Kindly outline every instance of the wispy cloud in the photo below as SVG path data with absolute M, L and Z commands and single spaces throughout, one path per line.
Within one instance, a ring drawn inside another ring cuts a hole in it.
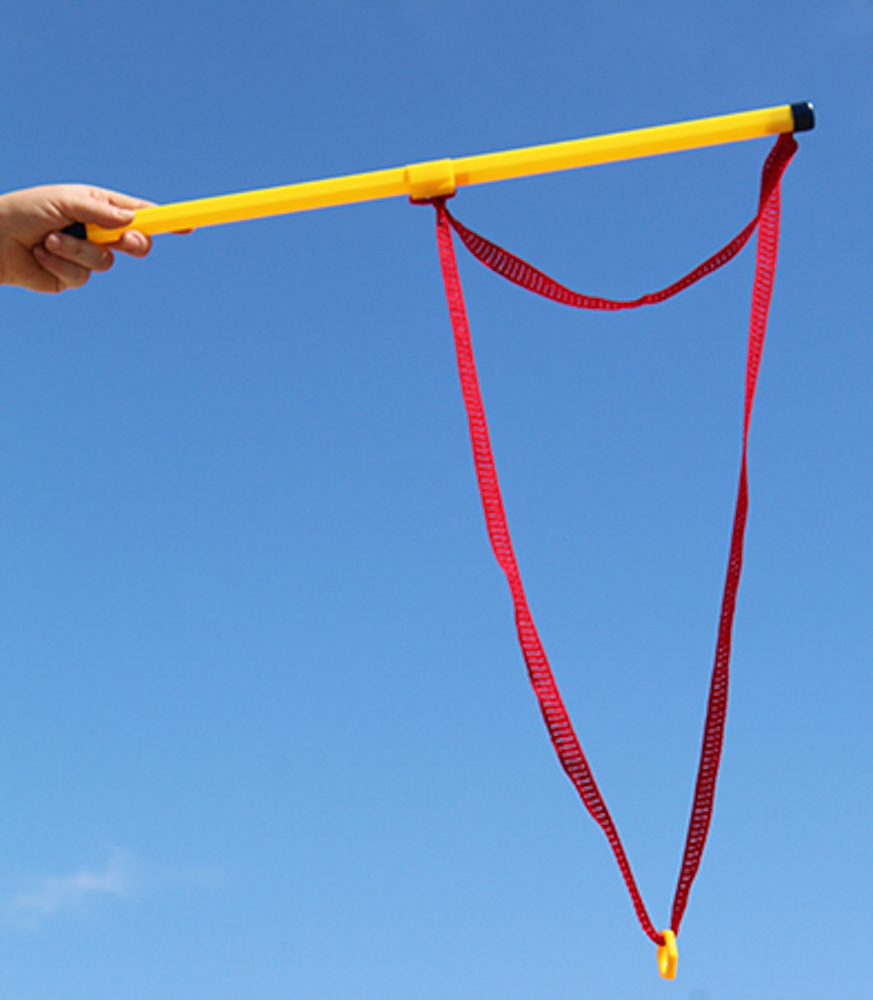
M 0 895 L 0 924 L 27 930 L 33 930 L 54 919 L 88 915 L 100 904 L 113 900 L 141 897 L 194 885 L 215 888 L 225 884 L 222 872 L 213 867 L 185 867 L 141 860 L 128 851 L 113 849 L 108 851 L 102 864 L 90 868 L 83 867 L 69 874 L 25 878 L 19 881 L 19 890 Z
M 92 869 L 82 868 L 68 875 L 42 877 L 3 903 L 2 908 L 6 920 L 20 927 L 34 928 L 49 919 L 66 914 L 83 912 L 90 904 L 102 898 L 120 898 L 132 895 L 137 887 L 136 867 L 127 852 L 116 850 L 109 854 L 102 866 Z

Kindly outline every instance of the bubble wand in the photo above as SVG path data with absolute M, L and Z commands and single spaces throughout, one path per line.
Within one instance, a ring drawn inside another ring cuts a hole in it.
M 605 833 L 625 882 L 642 929 L 656 945 L 659 971 L 664 979 L 674 979 L 678 963 L 676 939 L 708 835 L 724 735 L 734 611 L 741 572 L 748 505 L 747 449 L 751 415 L 765 335 L 778 251 L 781 178 L 797 147 L 792 133 L 814 128 L 812 104 L 802 103 L 459 159 L 434 160 L 391 169 L 141 209 L 128 227 L 110 230 L 75 223 L 65 231 L 99 243 L 114 243 L 127 228 L 152 235 L 397 196 L 434 204 L 437 215 L 437 239 L 478 483 L 492 549 L 507 578 L 514 606 L 519 641 L 532 685 L 559 760 L 593 819 Z M 481 396 L 467 317 L 452 241 L 452 230 L 481 262 L 512 282 L 560 303 L 578 308 L 612 310 L 659 304 L 731 260 L 759 230 L 750 324 L 740 477 L 700 761 L 690 821 L 669 927 L 659 932 L 650 919 L 617 830 L 566 711 L 530 611 L 508 529 Z M 627 301 L 610 300 L 573 292 L 504 249 L 466 228 L 447 210 L 446 201 L 460 187 L 769 136 L 779 137 L 764 166 L 757 215 L 735 238 L 697 268 L 664 289 Z
M 66 231 L 96 243 L 111 244 L 128 228 L 152 235 L 400 196 L 421 200 L 450 195 L 462 187 L 644 157 L 811 129 L 815 125 L 812 105 L 805 102 L 739 113 L 487 154 L 422 162 L 405 166 L 252 191 L 173 203 L 136 211 L 135 217 L 128 227 L 108 230 L 94 225 L 75 224 Z

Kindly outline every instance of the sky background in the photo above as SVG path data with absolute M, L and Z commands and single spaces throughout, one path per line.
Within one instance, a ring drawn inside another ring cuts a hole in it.
M 868 0 L 690 2 L 437 0 L 181 2 L 6 2 L 0 18 L 0 190 L 58 181 L 86 181 L 165 202 L 812 99 L 819 119 L 785 176 L 781 257 L 750 445 L 751 511 L 738 611 L 726 748 L 712 834 L 681 932 L 679 979 L 662 983 L 605 841 L 556 763 L 516 646 L 508 590 L 488 548 L 469 451 L 429 210 L 395 200 L 159 238 L 147 262 L 124 260 L 80 291 L 53 297 L 0 288 L 0 995 L 9 1000 L 450 1000 L 678 997 L 687 1000 L 861 997 L 870 988 L 871 508 L 873 4 Z M 581 740 L 622 835 L 656 926 L 667 926 L 692 793 L 738 474 L 745 342 L 754 256 L 753 250 L 664 306 L 619 316 L 574 312 L 529 296 L 458 252 L 504 496 L 532 608 Z M 763 141 L 466 190 L 452 204 L 459 219 L 589 294 L 629 297 L 666 285 L 725 243 L 754 215 Z

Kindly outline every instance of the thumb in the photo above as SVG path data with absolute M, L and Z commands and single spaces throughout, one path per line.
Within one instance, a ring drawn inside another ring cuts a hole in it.
M 57 206 L 63 214 L 73 222 L 98 225 L 103 228 L 110 229 L 125 227 L 134 221 L 136 208 L 148 207 L 149 203 L 129 196 L 92 187 L 72 187 L 65 190 Z

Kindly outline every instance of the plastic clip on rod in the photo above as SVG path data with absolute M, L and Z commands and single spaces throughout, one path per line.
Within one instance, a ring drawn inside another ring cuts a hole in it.
M 733 142 L 814 128 L 813 106 L 806 102 L 489 154 L 477 155 L 452 160 L 446 159 L 341 177 L 164 205 L 138 211 L 129 227 L 151 235 L 399 196 L 422 200 L 454 194 L 456 187 L 486 183 Z M 87 239 L 103 244 L 116 242 L 124 229 L 107 230 L 93 225 L 86 226 Z M 80 224 L 67 230 L 73 235 L 83 236 Z

